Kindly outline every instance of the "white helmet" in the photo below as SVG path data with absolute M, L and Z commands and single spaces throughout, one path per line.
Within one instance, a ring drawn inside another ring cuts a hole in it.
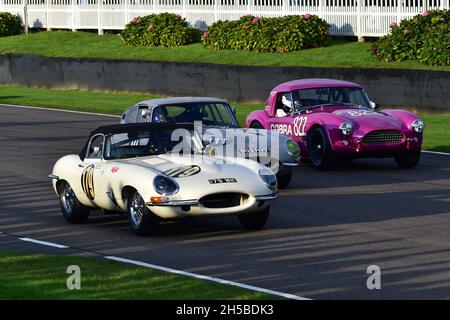
M 292 106 L 291 95 L 288 93 L 284 94 L 283 94 L 282 98 L 283 110 L 286 112 L 290 112 L 292 110 Z

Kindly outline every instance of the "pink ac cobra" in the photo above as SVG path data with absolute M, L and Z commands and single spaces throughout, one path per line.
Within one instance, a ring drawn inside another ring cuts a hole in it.
M 398 165 L 402 168 L 413 168 L 419 162 L 423 137 L 424 123 L 416 114 L 400 109 L 379 110 L 375 103 L 370 101 L 361 85 L 350 82 L 326 79 L 304 79 L 283 83 L 275 87 L 270 94 L 265 109 L 252 112 L 246 119 L 246 127 L 263 128 L 277 131 L 290 137 L 300 145 L 302 157 L 309 157 L 313 165 L 320 169 L 331 169 L 339 160 L 369 157 L 393 157 Z

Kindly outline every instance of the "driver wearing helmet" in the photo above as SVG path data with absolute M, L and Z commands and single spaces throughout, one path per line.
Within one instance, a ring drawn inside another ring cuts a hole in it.
M 289 93 L 285 93 L 282 95 L 281 104 L 282 102 L 282 107 L 277 109 L 276 114 L 277 117 L 284 117 L 290 115 L 292 111 L 292 103 L 291 96 Z
M 163 123 L 167 122 L 167 112 L 166 108 L 162 107 L 158 107 L 154 109 L 153 114 L 153 121 L 151 122 L 159 123 Z

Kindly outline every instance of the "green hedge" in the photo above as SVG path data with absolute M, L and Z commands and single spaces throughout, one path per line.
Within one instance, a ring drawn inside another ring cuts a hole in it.
M 21 20 L 19 17 L 7 12 L 0 12 L 0 37 L 15 35 L 20 34 L 22 31 L 22 27 Z
M 395 61 L 414 60 L 431 65 L 450 65 L 450 10 L 431 10 L 415 16 L 410 20 L 402 20 L 398 26 L 395 22 L 390 24 L 391 30 L 389 34 L 375 43 L 371 49 L 372 53 L 380 60 L 388 62 Z
M 156 46 L 171 47 L 184 45 L 200 41 L 201 33 L 199 30 L 190 27 L 185 19 L 178 15 L 167 13 L 162 13 L 160 14 L 154 14 L 142 17 L 138 17 L 132 20 L 120 34 L 122 38 L 127 44 L 135 46 Z
M 217 50 L 226 49 L 233 49 L 254 51 L 261 52 L 285 52 L 298 50 L 307 48 L 323 46 L 329 38 L 329 26 L 327 22 L 314 15 L 307 14 L 298 16 L 287 16 L 276 18 L 261 18 L 250 15 L 243 16 L 239 20 L 229 21 L 230 20 L 216 22 L 209 27 L 207 32 L 203 32 L 202 41 L 203 45 Z

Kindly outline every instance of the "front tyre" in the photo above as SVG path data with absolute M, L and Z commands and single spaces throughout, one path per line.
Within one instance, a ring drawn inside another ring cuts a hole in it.
M 89 217 L 90 211 L 89 207 L 83 205 L 77 198 L 72 188 L 68 182 L 64 182 L 61 188 L 60 197 L 60 202 L 63 215 L 67 222 L 75 224 L 78 223 L 82 223 L 86 221 Z
M 137 191 L 134 191 L 130 196 L 127 204 L 128 210 L 128 214 L 130 225 L 134 233 L 139 236 L 144 236 L 153 235 L 157 232 L 160 222 L 159 218 L 152 213 L 147 207 L 144 201 Z
M 420 159 L 421 154 L 421 150 L 413 152 L 405 153 L 395 156 L 394 158 L 397 164 L 400 168 L 411 169 L 409 168 L 414 168 L 418 163 Z
M 258 230 L 263 228 L 267 221 L 269 217 L 270 211 L 270 207 L 268 206 L 262 210 L 250 213 L 244 214 L 238 216 L 241 223 L 245 229 L 252 230 Z
M 331 145 L 327 136 L 322 127 L 317 127 L 311 131 L 308 135 L 308 146 L 310 158 L 313 165 L 320 170 L 330 170 L 335 166 L 336 162 L 336 156 L 334 152 L 331 147 Z
M 281 189 L 286 189 L 289 184 L 291 180 L 293 172 L 292 168 L 290 167 L 285 166 L 281 165 L 279 170 L 276 174 L 278 184 L 278 188 Z

